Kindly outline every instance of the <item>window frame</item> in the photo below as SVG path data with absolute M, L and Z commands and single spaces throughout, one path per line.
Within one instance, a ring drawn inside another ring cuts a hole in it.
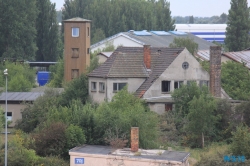
M 127 84 L 126 82 L 114 82 L 113 85 L 113 93 L 115 93 L 123 89 Z M 120 85 L 121 85 L 124 84 L 121 88 Z
M 184 86 L 184 81 L 174 81 L 174 89 L 179 89 L 183 84 Z M 177 86 L 176 88 L 176 84 L 177 82 Z
M 104 93 L 105 91 L 105 82 L 99 82 L 99 92 Z
M 98 82 L 91 81 L 91 92 L 96 92 L 97 90 L 96 83 Z
M 171 81 L 167 80 L 162 80 L 161 85 L 161 92 L 164 93 L 169 93 L 171 90 Z M 166 89 L 168 90 L 165 90 Z
M 79 37 L 80 35 L 80 28 L 78 27 L 72 27 L 72 37 Z M 74 34 L 74 30 L 78 30 L 78 34 Z
M 7 112 L 7 120 L 8 121 L 12 121 L 13 116 L 12 112 Z M 8 115 L 8 114 L 12 114 L 10 115 Z

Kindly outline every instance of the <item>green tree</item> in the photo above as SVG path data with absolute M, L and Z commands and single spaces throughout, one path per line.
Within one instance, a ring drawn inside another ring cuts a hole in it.
M 50 0 L 42 0 L 44 1 L 37 0 L 37 2 L 38 16 L 36 20 L 36 24 L 37 34 L 36 42 L 38 49 L 36 53 L 36 60 L 39 61 L 56 61 L 58 57 L 61 57 L 62 52 L 60 47 L 61 43 L 59 35 L 58 21 L 57 23 L 56 16 L 55 3 L 51 3 Z
M 233 155 L 240 156 L 244 156 L 248 159 L 250 159 L 250 148 L 249 150 L 250 142 L 250 137 L 249 128 L 247 126 L 241 125 L 239 126 L 238 126 L 235 132 L 233 132 L 232 144 L 231 145 L 231 150 L 233 154 Z
M 174 38 L 174 39 L 173 43 L 170 43 L 169 47 L 172 48 L 186 47 L 189 52 L 193 55 L 195 55 L 198 50 L 198 44 L 194 42 L 194 40 L 190 38 Z
M 245 49 L 249 47 L 249 39 L 250 23 L 249 10 L 247 0 L 231 0 L 231 7 L 229 11 L 227 26 L 226 31 L 226 36 L 225 43 L 229 50 L 230 51 L 240 51 Z
M 207 137 L 211 136 L 215 134 L 215 125 L 218 121 L 218 117 L 215 116 L 214 112 L 216 108 L 216 103 L 213 97 L 211 96 L 202 94 L 202 95 L 197 98 L 195 96 L 189 103 L 190 109 L 188 114 L 187 117 L 188 118 L 187 129 L 191 134 L 192 135 L 197 138 L 201 138 L 202 144 L 202 148 L 204 148 L 204 137 L 207 136 Z
M 189 17 L 189 24 L 193 24 L 194 23 L 194 19 L 193 15 Z
M 25 60 L 35 60 L 36 44 L 36 40 L 35 42 L 36 34 L 36 28 L 35 24 L 37 16 L 36 0 L 16 0 L 8 1 L 0 0 L 0 28 L 0 56 L 6 58 L 13 58 Z
M 245 67 L 244 63 L 241 63 L 230 61 L 227 62 L 222 64 L 222 68 L 221 77 L 222 86 L 229 96 L 237 100 L 248 100 L 250 96 L 250 75 L 249 70 Z
M 31 90 L 31 88 L 35 86 L 35 70 L 31 68 L 30 68 L 28 64 L 23 64 L 11 62 L 7 62 L 4 64 L 0 64 L 0 70 L 3 71 L 4 69 L 8 69 L 8 91 L 15 92 L 27 92 Z M 0 78 L 2 79 L 0 82 L 0 86 L 5 86 L 5 77 L 3 74 L 3 72 L 0 73 Z
M 64 79 L 64 61 L 63 59 L 59 59 L 57 63 L 56 64 L 52 66 L 52 64 L 49 68 L 50 73 L 51 71 L 50 78 L 48 86 L 50 87 L 61 88 L 63 87 Z

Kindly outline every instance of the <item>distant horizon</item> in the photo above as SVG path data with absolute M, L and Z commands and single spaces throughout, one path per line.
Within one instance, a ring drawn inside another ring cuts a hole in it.
M 171 3 L 170 4 L 171 16 L 173 17 L 177 17 L 179 16 L 184 17 L 188 16 L 199 17 L 206 17 L 219 16 L 223 13 L 227 14 L 228 16 L 228 10 L 229 10 L 231 6 L 230 4 L 231 0 L 188 0 L 190 1 L 184 0 L 166 0 Z M 51 0 L 52 3 L 56 3 L 56 10 L 59 11 L 62 9 L 64 2 L 64 0 Z M 250 0 L 246 0 L 248 1 L 248 7 L 250 4 Z

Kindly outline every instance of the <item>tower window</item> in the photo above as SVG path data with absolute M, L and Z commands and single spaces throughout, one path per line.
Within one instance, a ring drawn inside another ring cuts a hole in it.
M 78 58 L 79 56 L 79 48 L 72 48 L 72 58 Z
M 80 77 L 79 76 L 79 69 L 72 69 L 71 73 L 72 71 L 71 76 L 72 79 Z
M 87 29 L 87 33 L 89 38 L 90 32 L 89 30 L 90 30 L 88 26 Z
M 72 37 L 79 37 L 79 28 L 72 28 Z

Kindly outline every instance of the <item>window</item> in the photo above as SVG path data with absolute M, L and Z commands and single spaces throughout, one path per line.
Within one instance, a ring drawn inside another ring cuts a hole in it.
M 12 121 L 12 112 L 7 112 L 7 121 Z
M 79 48 L 72 48 L 72 58 L 78 58 L 79 56 Z
M 87 27 L 87 32 L 88 38 L 90 34 L 89 27 Z
M 162 92 L 170 92 L 170 87 L 171 81 L 162 81 Z
M 121 90 L 125 87 L 127 83 L 113 83 L 113 91 L 115 92 Z
M 196 81 L 192 80 L 188 81 L 187 82 L 187 86 L 190 86 L 192 84 L 196 84 L 197 85 Z
M 171 111 L 172 109 L 172 104 L 165 104 L 165 109 L 166 113 L 167 111 Z
M 90 54 L 90 48 L 87 49 L 87 54 Z
M 104 92 L 105 90 L 105 83 L 104 82 L 100 82 L 99 85 L 99 92 Z
M 183 86 L 183 81 L 175 81 L 174 84 L 174 89 L 177 89 L 181 87 L 182 84 Z
M 71 76 L 72 79 L 80 77 L 79 76 L 79 69 L 72 69 Z
M 96 91 L 97 86 L 96 88 L 96 82 L 91 82 L 91 91 Z
M 72 28 L 72 37 L 79 37 L 79 28 Z
M 205 86 L 207 86 L 208 88 L 209 84 L 209 81 L 205 80 L 200 80 L 199 85 L 200 87 Z

